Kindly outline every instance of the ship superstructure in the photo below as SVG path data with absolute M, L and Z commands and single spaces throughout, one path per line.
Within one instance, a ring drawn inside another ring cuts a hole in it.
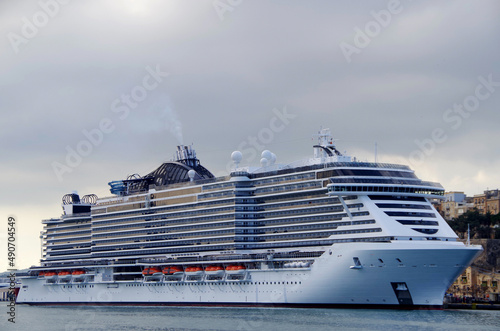
M 464 245 L 432 206 L 428 199 L 443 198 L 444 190 L 440 184 L 420 180 L 409 167 L 402 165 L 360 162 L 338 151 L 329 130 L 319 131 L 312 158 L 288 164 L 277 164 L 275 154 L 263 151 L 260 167 L 240 167 L 241 153 L 233 152 L 232 157 L 236 167 L 229 176 L 216 178 L 201 165 L 192 146 L 179 146 L 175 158 L 145 176 L 134 175 L 124 180 L 110 182 L 112 197 L 98 198 L 92 194 L 80 197 L 74 193 L 63 197 L 64 216 L 44 221 L 44 256 L 39 267 L 32 267 L 24 282 L 17 302 L 33 304 L 110 304 L 325 306 L 347 305 L 401 307 L 441 307 L 444 291 L 481 251 L 480 247 Z

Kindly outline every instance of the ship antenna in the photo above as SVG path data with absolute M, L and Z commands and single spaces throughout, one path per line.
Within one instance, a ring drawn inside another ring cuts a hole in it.
M 378 161 L 377 153 L 378 145 L 377 147 L 377 142 L 375 142 L 375 163 L 379 162 Z

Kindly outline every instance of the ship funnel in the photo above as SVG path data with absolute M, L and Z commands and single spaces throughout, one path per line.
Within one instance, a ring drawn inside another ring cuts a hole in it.
M 344 162 L 351 162 L 351 156 L 345 156 L 337 150 L 335 146 L 333 137 L 331 133 L 330 129 L 321 129 L 318 134 L 314 135 L 318 140 L 318 144 L 313 146 L 314 150 L 314 158 L 319 159 L 323 162 L 329 161 Z

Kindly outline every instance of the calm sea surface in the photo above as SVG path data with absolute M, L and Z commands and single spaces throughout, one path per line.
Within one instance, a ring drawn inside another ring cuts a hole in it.
M 5 302 L 0 302 L 3 307 L 0 323 L 0 330 L 132 330 L 169 330 L 173 331 L 192 330 L 288 330 L 391 330 L 500 330 L 500 311 L 459 310 L 455 311 L 409 311 L 346 309 L 284 309 L 234 308 L 122 307 L 33 307 L 21 305 L 16 307 L 16 324 L 7 322 Z

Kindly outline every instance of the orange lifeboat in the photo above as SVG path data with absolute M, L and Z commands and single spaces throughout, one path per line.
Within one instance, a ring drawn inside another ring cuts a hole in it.
M 56 272 L 48 271 L 49 272 L 45 272 L 44 277 L 49 280 L 53 280 L 57 278 L 57 276 Z
M 226 267 L 226 272 L 229 274 L 244 274 L 246 271 L 246 267 L 242 265 L 230 265 Z
M 157 276 L 162 274 L 162 271 L 159 269 L 155 267 L 150 267 L 152 268 L 145 268 L 142 272 L 143 275 L 146 276 Z
M 64 271 L 60 271 L 58 274 L 59 279 L 63 280 L 67 280 L 71 279 L 72 274 L 71 273 L 71 272 L 66 270 Z
M 183 273 L 184 272 L 182 268 L 183 267 L 173 266 L 168 266 L 164 268 L 163 269 L 162 271 L 164 275 L 179 275 Z
M 186 274 L 191 275 L 202 275 L 203 273 L 203 269 L 200 267 L 189 267 L 185 269 Z
M 43 278 L 45 276 L 45 272 L 43 271 L 42 271 L 38 273 L 38 277 Z
M 209 266 L 205 268 L 205 270 L 206 274 L 211 275 L 220 275 L 224 274 L 224 268 L 221 266 Z

